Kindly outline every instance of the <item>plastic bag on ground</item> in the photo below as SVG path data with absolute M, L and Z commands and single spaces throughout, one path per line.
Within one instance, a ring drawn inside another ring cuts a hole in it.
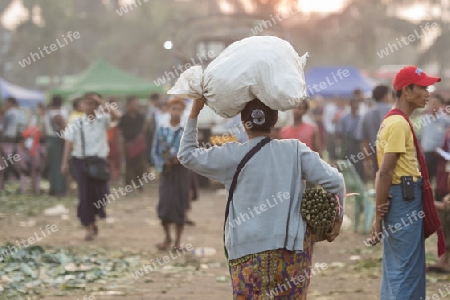
M 56 216 L 65 214 L 69 213 L 69 210 L 62 204 L 58 204 L 55 206 L 44 210 L 44 215 L 49 216 Z
M 297 107 L 306 96 L 306 85 L 304 77 L 304 69 L 306 62 L 307 54 L 300 57 L 290 43 L 277 37 L 269 36 L 254 36 L 235 42 L 228 47 L 203 71 L 201 66 L 194 66 L 182 73 L 176 83 L 168 92 L 169 94 L 187 98 L 198 98 L 205 97 L 210 108 L 222 117 L 230 118 L 240 113 L 247 103 L 256 98 L 260 100 L 272 109 L 284 111 Z

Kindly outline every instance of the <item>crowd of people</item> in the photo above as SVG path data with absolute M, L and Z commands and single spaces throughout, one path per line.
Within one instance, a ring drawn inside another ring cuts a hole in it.
M 298 107 L 292 111 L 293 120 L 292 124 L 281 128 L 275 127 L 272 131 L 272 137 L 284 139 L 291 138 L 298 139 L 322 156 L 326 155 L 326 160 L 341 171 L 350 166 L 355 169 L 359 178 L 362 183 L 374 183 L 376 174 L 379 169 L 376 152 L 378 131 L 384 117 L 392 108 L 395 103 L 391 88 L 386 85 L 378 85 L 373 90 L 371 98 L 364 98 L 360 90 L 355 90 L 353 97 L 349 99 L 313 100 L 314 108 L 310 109 L 310 104 L 304 100 Z M 440 203 L 450 191 L 447 185 L 448 166 L 446 171 L 446 160 L 435 149 L 440 148 L 448 152 L 447 137 L 450 132 L 450 99 L 445 99 L 440 93 L 432 93 L 429 98 L 426 108 L 412 114 L 413 124 L 425 158 L 426 164 L 436 200 Z
M 70 113 L 66 108 L 62 97 L 54 95 L 47 106 L 39 105 L 31 117 L 27 118 L 14 98 L 6 99 L 1 111 L 0 176 L 0 191 L 4 191 L 6 180 L 20 180 L 20 192 L 26 192 L 27 177 L 31 177 L 32 193 L 41 194 L 40 177 L 45 176 L 49 182 L 49 194 L 58 197 L 66 195 L 74 182 L 77 186 L 79 202 L 77 214 L 86 231 L 85 240 L 93 240 L 98 234 L 97 218 L 106 218 L 105 207 L 93 204 L 111 193 L 109 183 L 130 185 L 152 167 L 159 173 L 159 202 L 157 210 L 164 234 L 164 240 L 156 246 L 161 250 L 182 249 L 182 235 L 185 224 L 195 225 L 187 216 L 192 201 L 198 197 L 197 174 L 223 184 L 229 193 L 224 228 L 224 242 L 232 280 L 234 296 L 252 299 L 280 283 L 277 278 L 293 278 L 310 272 L 314 241 L 299 212 L 301 197 L 305 187 L 321 186 L 328 192 L 338 196 L 340 206 L 344 207 L 345 181 L 341 173 L 344 168 L 353 168 L 362 183 L 374 183 L 376 191 L 376 213 L 370 241 L 374 246 L 381 240 L 379 235 L 388 226 L 395 226 L 406 212 L 425 211 L 426 217 L 401 232 L 384 239 L 382 299 L 410 299 L 425 296 L 424 239 L 436 231 L 439 235 L 439 260 L 428 271 L 450 272 L 449 255 L 443 253 L 450 250 L 450 164 L 436 151 L 450 152 L 450 102 L 438 94 L 430 94 L 426 88 L 440 80 L 415 69 L 400 71 L 394 82 L 394 92 L 388 85 L 375 86 L 371 98 L 365 98 L 361 90 L 356 90 L 350 99 L 316 99 L 301 102 L 299 106 L 288 113 L 288 121 L 257 99 L 249 102 L 239 116 L 230 120 L 227 126 L 238 128 L 232 143 L 216 146 L 207 139 L 207 148 L 199 147 L 198 133 L 210 138 L 211 128 L 199 128 L 199 115 L 204 108 L 205 98 L 190 100 L 175 97 L 163 102 L 159 94 L 152 94 L 145 105 L 141 105 L 137 96 L 127 96 L 123 110 L 119 109 L 119 99 L 111 98 L 106 101 L 94 91 L 72 100 Z M 309 279 L 285 291 L 284 297 L 306 297 Z M 333 229 L 325 236 L 330 243 L 338 236 L 344 213 L 341 209 Z M 244 215 L 249 218 L 244 226 L 237 226 L 231 221 Z M 272 207 L 267 200 L 272 198 L 281 201 Z M 428 105 L 425 111 L 413 114 L 416 109 L 425 107 L 427 101 Z M 175 225 L 175 237 L 172 244 L 171 225 Z M 136 190 L 144 193 L 144 185 L 139 185 Z M 278 196 L 287 194 L 287 202 Z M 257 270 L 261 276 L 255 276 L 252 270 Z M 257 218 L 264 211 L 265 218 Z M 413 189 L 408 191 L 408 180 Z M 266 212 L 266 203 L 272 208 Z
M 22 110 L 15 98 L 6 98 L 2 108 L 0 153 L 4 158 L 13 157 L 12 162 L 2 159 L 0 171 L 0 191 L 6 195 L 5 182 L 9 181 L 20 180 L 19 194 L 27 192 L 27 178 L 31 178 L 32 187 L 31 192 L 38 195 L 43 193 L 40 177 L 45 177 L 49 183 L 48 193 L 52 196 L 62 197 L 71 192 L 70 187 L 76 184 L 79 198 L 78 215 L 81 222 L 86 228 L 86 240 L 92 240 L 98 233 L 96 218 L 106 218 L 105 207 L 92 205 L 110 193 L 109 182 L 115 185 L 130 185 L 153 168 L 161 172 L 160 180 L 161 186 L 160 193 L 161 199 L 158 211 L 165 230 L 169 223 L 177 223 L 177 237 L 174 245 L 178 247 L 183 224 L 196 225 L 187 216 L 187 212 L 198 195 L 198 188 L 195 175 L 183 168 L 188 176 L 180 177 L 173 182 L 169 174 L 177 174 L 176 155 L 182 132 L 181 126 L 173 142 L 169 132 L 163 129 L 171 127 L 178 113 L 178 125 L 186 103 L 178 98 L 177 103 L 160 101 L 160 94 L 151 94 L 147 105 L 140 105 L 139 100 L 135 95 L 126 98 L 123 113 L 119 108 L 118 102 L 114 97 L 105 101 L 100 94 L 91 91 L 82 97 L 71 100 L 71 111 L 64 106 L 64 99 L 55 94 L 46 108 L 40 103 L 31 115 Z M 108 180 L 93 180 L 85 170 L 94 163 L 90 161 L 92 157 L 103 159 L 109 174 Z M 181 196 L 168 194 L 179 184 L 185 185 L 187 190 L 181 190 L 183 199 L 177 202 L 184 208 L 182 213 L 178 213 L 174 206 L 166 201 Z M 167 148 L 171 148 L 170 167 L 167 162 Z M 168 248 L 169 236 L 164 243 L 157 246 L 160 248 Z M 136 190 L 143 193 L 145 185 L 139 185 Z M 177 113 L 172 108 L 177 107 Z

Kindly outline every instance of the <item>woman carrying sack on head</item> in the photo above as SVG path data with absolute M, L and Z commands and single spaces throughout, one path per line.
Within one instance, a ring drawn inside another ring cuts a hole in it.
M 302 195 L 305 188 L 305 181 L 320 185 L 328 192 L 338 195 L 342 208 L 345 191 L 344 181 L 341 175 L 304 144 L 295 139 L 281 140 L 271 140 L 269 135 L 278 118 L 278 111 L 271 109 L 257 99 L 247 103 L 241 114 L 241 119 L 250 140 L 245 143 L 229 143 L 207 149 L 198 148 L 197 133 L 197 118 L 204 105 L 206 99 L 195 99 L 181 142 L 178 158 L 183 165 L 199 174 L 223 183 L 229 193 L 225 221 L 225 245 L 232 281 L 234 299 L 265 299 L 277 295 L 276 299 L 306 299 L 312 260 L 313 244 L 312 237 L 300 213 Z M 329 242 L 333 241 L 339 234 L 344 212 L 341 210 L 334 227 L 326 237 Z M 306 280 L 298 281 L 294 279 L 304 275 Z

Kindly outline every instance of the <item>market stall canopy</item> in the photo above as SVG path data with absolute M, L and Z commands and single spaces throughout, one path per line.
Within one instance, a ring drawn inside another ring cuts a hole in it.
M 45 94 L 39 91 L 31 90 L 12 84 L 1 78 L 0 79 L 0 95 L 2 99 L 9 98 L 7 97 L 12 97 L 16 98 L 18 102 L 21 107 L 30 107 L 32 108 L 36 107 L 38 103 L 43 103 L 45 100 Z
M 58 88 L 51 91 L 52 94 L 58 94 L 65 97 L 80 95 L 80 96 L 87 92 L 96 92 L 108 96 L 135 95 L 139 97 L 147 98 L 152 93 L 162 93 L 162 88 L 152 83 L 136 77 L 117 68 L 103 61 L 97 61 L 81 74 L 72 82 L 65 84 Z
M 339 66 L 335 67 L 315 67 L 306 72 L 305 76 L 306 84 L 306 90 L 309 97 L 320 96 L 325 98 L 340 97 L 350 98 L 353 94 L 354 90 L 358 89 L 362 90 L 364 94 L 370 94 L 374 86 L 374 82 L 365 77 L 357 68 L 349 66 Z

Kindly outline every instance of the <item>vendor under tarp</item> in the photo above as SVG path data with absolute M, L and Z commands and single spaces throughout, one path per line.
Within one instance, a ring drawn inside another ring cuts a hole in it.
M 73 97 L 80 96 L 87 92 L 96 92 L 103 95 L 110 96 L 135 95 L 139 97 L 146 98 L 152 93 L 162 93 L 162 88 L 155 85 L 155 84 L 136 77 L 117 68 L 103 61 L 98 61 L 92 65 L 75 79 L 74 81 L 51 91 L 52 94 L 58 94 L 64 97 Z
M 316 67 L 311 69 L 305 73 L 306 86 L 306 90 L 309 97 L 320 96 L 326 98 L 332 98 L 337 97 L 348 98 L 352 97 L 353 93 L 356 89 L 360 89 L 365 94 L 370 94 L 374 87 L 374 83 L 363 75 L 358 69 L 350 66 L 338 66 L 336 67 Z
M 38 91 L 32 90 L 27 89 L 10 83 L 1 78 L 0 79 L 0 95 L 3 100 L 9 97 L 13 97 L 16 98 L 18 102 L 21 107 L 27 107 L 32 108 L 36 107 L 38 103 L 43 103 L 45 100 L 45 94 Z

